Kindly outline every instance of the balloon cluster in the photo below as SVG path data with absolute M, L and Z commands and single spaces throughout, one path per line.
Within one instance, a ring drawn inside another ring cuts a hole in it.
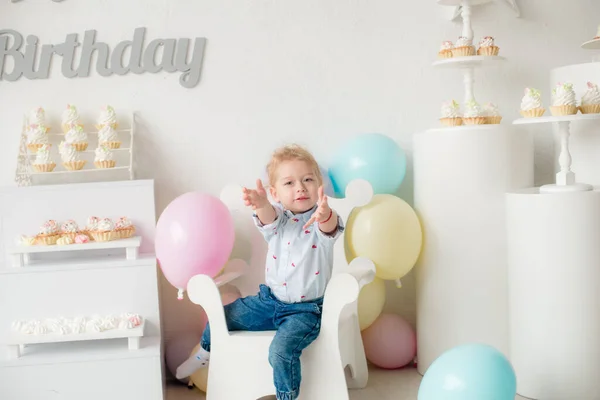
M 355 136 L 337 150 L 329 167 L 328 174 L 336 197 L 342 197 L 347 185 L 354 179 L 365 179 L 372 185 L 374 195 L 370 203 L 353 211 L 346 222 L 345 251 L 348 263 L 357 257 L 367 257 L 376 265 L 376 279 L 362 289 L 358 301 L 359 322 L 367 357 L 373 364 L 383 368 L 399 368 L 413 361 L 416 351 L 416 336 L 413 328 L 397 314 L 382 314 L 386 297 L 385 280 L 393 280 L 399 288 L 401 279 L 411 271 L 420 255 L 422 244 L 422 231 L 420 221 L 411 206 L 396 195 L 405 177 L 407 161 L 404 151 L 394 140 L 385 135 L 375 133 Z

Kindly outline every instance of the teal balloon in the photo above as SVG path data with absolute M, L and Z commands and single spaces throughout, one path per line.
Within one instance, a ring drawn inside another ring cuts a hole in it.
M 351 139 L 340 148 L 335 154 L 332 162 L 329 167 L 329 175 L 335 195 L 340 198 L 345 197 L 345 190 L 348 183 L 354 179 L 365 179 L 371 184 L 374 194 L 395 194 L 405 177 L 407 160 L 405 153 L 395 141 L 386 135 L 376 133 L 359 135 Z
M 503 354 L 491 346 L 483 344 L 466 344 L 448 350 L 433 362 L 423 377 L 418 393 L 418 400 L 514 400 L 516 395 L 516 377 L 513 367 Z

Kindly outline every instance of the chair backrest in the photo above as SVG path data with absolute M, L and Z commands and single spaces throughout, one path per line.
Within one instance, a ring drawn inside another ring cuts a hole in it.
M 335 210 L 342 219 L 346 225 L 351 212 L 354 208 L 363 206 L 369 203 L 373 196 L 373 191 L 372 187 L 368 181 L 361 179 L 357 179 L 351 181 L 346 188 L 344 198 L 328 198 L 331 208 Z M 233 212 L 239 212 L 248 214 L 248 219 L 252 213 L 252 210 L 244 205 L 242 198 L 242 186 L 233 184 L 224 187 L 220 194 L 220 199 Z M 334 247 L 334 259 L 333 274 L 345 269 L 348 265 L 345 252 L 345 231 L 338 239 Z

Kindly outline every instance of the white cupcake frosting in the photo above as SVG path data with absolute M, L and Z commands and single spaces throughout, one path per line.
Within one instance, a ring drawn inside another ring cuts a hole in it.
M 105 125 L 98 133 L 99 142 L 103 142 L 118 141 L 118 135 L 116 130 L 110 125 Z
M 486 36 L 480 40 L 479 45 L 481 47 L 488 47 L 495 46 L 495 42 L 494 38 L 490 36 Z
M 117 228 L 124 228 L 131 227 L 133 224 L 131 220 L 129 218 L 125 217 L 120 217 L 116 223 L 115 226 Z
M 46 125 L 45 120 L 45 111 L 42 107 L 38 107 L 33 109 L 32 109 L 29 114 L 28 121 L 30 125 L 40 125 L 44 126 Z
M 576 106 L 576 96 L 571 83 L 558 83 L 552 91 L 552 105 L 555 106 L 564 106 L 562 105 Z
M 88 216 L 87 222 L 86 229 L 91 231 L 97 229 L 98 223 L 100 220 L 101 219 L 95 216 L 90 216 L 89 218 Z
M 78 161 L 80 156 L 79 152 L 69 143 L 62 141 L 59 145 L 59 151 L 61 158 L 63 162 L 71 162 Z
M 61 224 L 61 231 L 67 233 L 74 233 L 78 232 L 79 228 L 77 222 L 73 220 L 68 220 Z
M 28 127 L 26 133 L 27 143 L 32 144 L 49 144 L 49 139 L 45 128 L 43 125 L 39 125 L 33 124 Z
M 55 334 L 64 335 L 92 333 L 98 333 L 113 330 L 124 330 L 136 328 L 142 324 L 142 317 L 137 314 L 124 313 L 118 316 L 110 315 L 103 316 L 97 315 L 90 317 L 63 318 L 65 317 L 41 319 L 19 320 L 13 322 L 11 326 L 12 331 L 24 334 L 33 335 L 43 335 L 51 333 Z
M 498 105 L 496 105 L 492 103 L 486 103 L 484 106 L 484 110 L 485 116 L 491 116 L 489 117 L 499 116 L 501 115 L 497 106 Z
M 465 105 L 465 110 L 464 117 L 467 118 L 473 118 L 483 116 L 483 111 L 480 105 L 474 100 L 469 100 Z
M 532 88 L 526 88 L 524 96 L 521 102 L 521 110 L 525 111 L 540 108 L 544 108 L 542 107 L 541 96 L 539 90 Z
M 114 124 L 117 122 L 116 114 L 114 109 L 111 105 L 107 105 L 101 108 L 101 110 L 100 115 L 97 121 L 98 125 L 105 126 L 105 125 Z
M 73 125 L 68 131 L 65 135 L 65 138 L 66 142 L 71 143 L 82 143 L 87 141 L 87 135 L 81 127 L 81 126 L 77 125 Z
M 108 147 L 100 145 L 102 146 L 97 147 L 95 151 L 95 161 L 108 161 L 113 159 L 113 153 Z
M 584 94 L 581 99 L 581 105 L 591 105 L 600 104 L 600 92 L 597 85 L 591 82 L 588 82 L 587 85 L 588 89 L 587 90 Z
M 99 221 L 96 229 L 99 231 L 103 232 L 107 231 L 111 231 L 115 229 L 115 226 L 113 222 L 110 218 L 104 218 Z
M 63 111 L 62 118 L 62 123 L 67 125 L 80 123 L 79 122 L 79 115 L 76 106 L 72 105 L 69 104 L 65 110 Z
M 40 234 L 45 235 L 55 234 L 59 233 L 59 228 L 58 223 L 54 220 L 48 220 L 40 227 L 39 232 Z
M 442 104 L 441 111 L 441 118 L 456 118 L 461 116 L 460 110 L 460 106 L 458 102 L 454 100 L 450 100 L 452 101 L 445 102 Z
M 454 48 L 454 46 L 452 42 L 450 41 L 443 41 L 440 47 L 440 51 L 450 50 Z
M 461 47 L 468 46 L 472 46 L 472 40 L 467 38 L 468 37 L 460 36 L 457 41 L 455 45 L 456 48 Z
M 46 144 L 45 144 L 37 150 L 35 159 L 34 159 L 33 163 L 38 165 L 49 164 L 53 163 L 53 161 L 50 154 L 50 146 Z

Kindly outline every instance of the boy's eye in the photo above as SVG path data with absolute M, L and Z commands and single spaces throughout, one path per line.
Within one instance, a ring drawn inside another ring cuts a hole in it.
M 290 181 L 288 181 L 283 184 L 285 185 L 291 185 L 292 182 Z
M 313 181 L 313 178 L 306 178 L 305 181 Z

